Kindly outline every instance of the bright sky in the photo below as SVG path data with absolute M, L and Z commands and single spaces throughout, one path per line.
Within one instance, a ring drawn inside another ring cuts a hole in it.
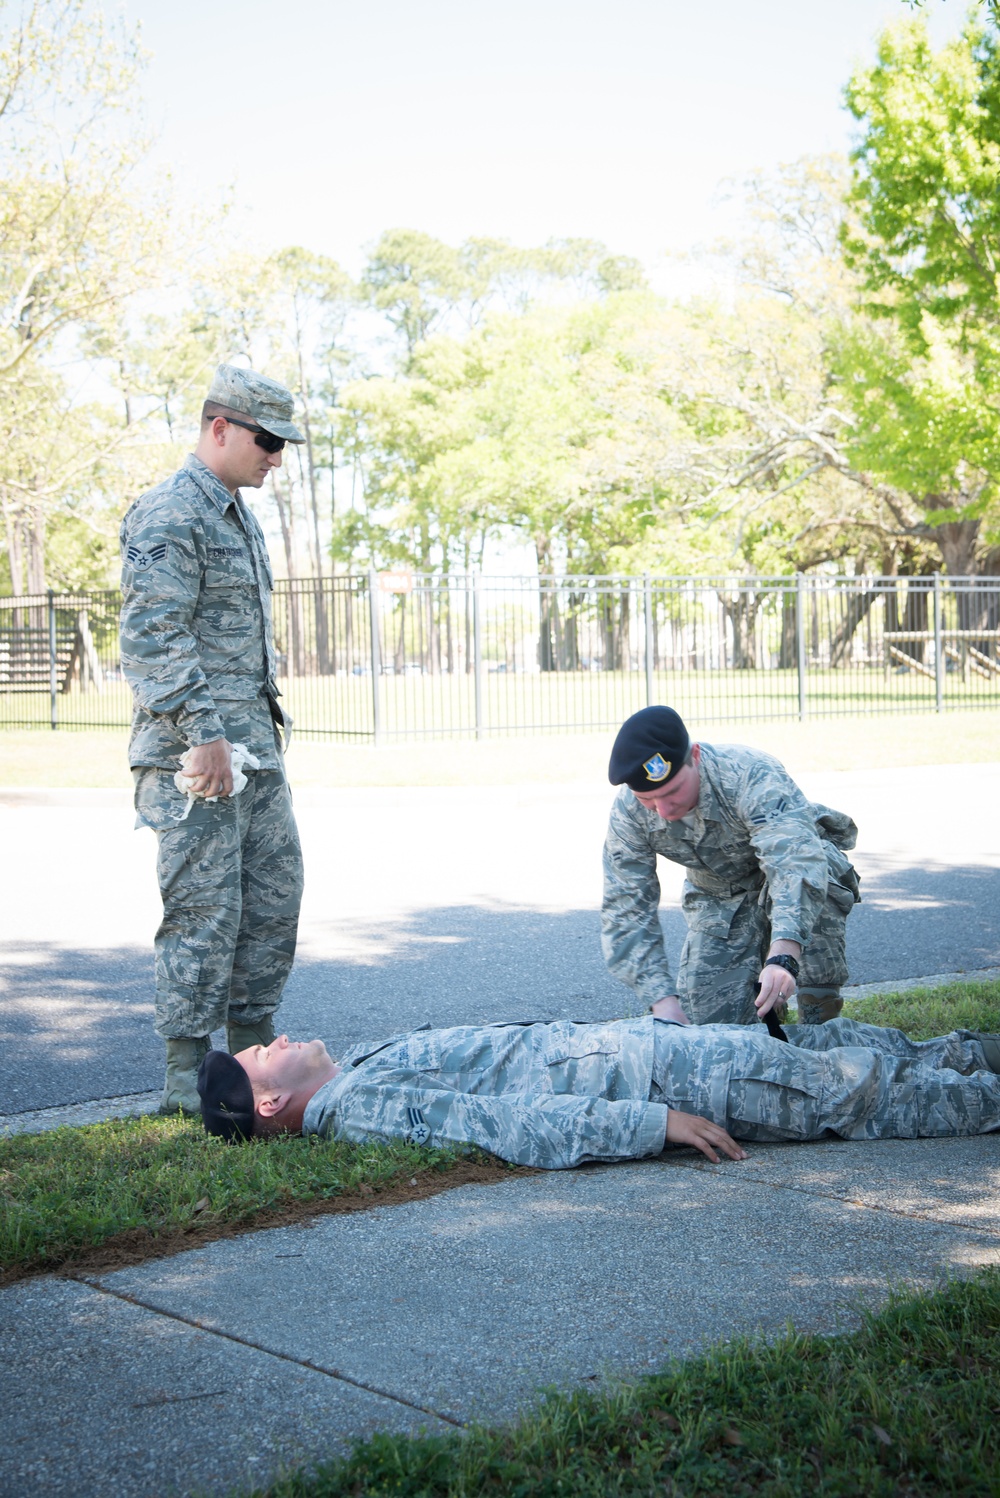
M 171 168 L 182 199 L 213 204 L 233 185 L 240 224 L 257 249 L 297 243 L 334 256 L 357 274 L 367 245 L 389 226 L 416 227 L 454 243 L 472 235 L 497 235 L 525 245 L 570 235 L 596 238 L 655 267 L 667 250 L 686 249 L 723 231 L 727 209 L 717 206 L 720 181 L 808 154 L 847 149 L 851 122 L 842 106 L 842 88 L 854 66 L 873 57 L 873 37 L 885 22 L 908 13 L 902 0 L 614 0 L 286 0 L 126 0 L 126 14 L 139 22 L 152 57 L 147 77 L 149 115 L 160 136 L 156 159 Z M 959 26 L 966 0 L 928 0 L 928 14 L 937 42 Z

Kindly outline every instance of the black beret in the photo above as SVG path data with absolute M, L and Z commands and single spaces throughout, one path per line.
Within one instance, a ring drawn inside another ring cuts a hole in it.
M 609 767 L 609 779 L 613 785 L 627 784 L 632 790 L 653 791 L 665 785 L 677 775 L 683 766 L 690 747 L 690 739 L 683 721 L 673 709 L 662 706 L 652 706 L 639 711 L 628 718 L 619 731 L 612 749 Z
M 197 1087 L 201 1100 L 201 1114 L 206 1131 L 234 1143 L 250 1138 L 254 1134 L 255 1115 L 253 1093 L 249 1076 L 240 1063 L 226 1051 L 210 1050 L 203 1059 L 198 1072 Z

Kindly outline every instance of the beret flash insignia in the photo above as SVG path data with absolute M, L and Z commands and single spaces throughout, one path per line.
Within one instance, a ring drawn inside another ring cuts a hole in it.
M 650 782 L 659 783 L 665 780 L 669 776 L 672 765 L 670 761 L 666 761 L 661 754 L 657 753 L 648 760 L 644 762 L 643 767 Z

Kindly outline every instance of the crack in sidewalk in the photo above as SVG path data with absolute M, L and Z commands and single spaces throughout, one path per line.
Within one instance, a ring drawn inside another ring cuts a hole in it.
M 110 1288 L 99 1280 L 83 1275 L 62 1275 L 61 1278 L 84 1284 L 95 1291 L 202 1332 L 234 1343 L 293 1365 L 313 1371 L 449 1424 L 460 1431 L 466 1428 L 464 1422 L 442 1412 L 360 1380 L 338 1370 L 281 1351 L 174 1311 L 163 1308 L 130 1293 Z

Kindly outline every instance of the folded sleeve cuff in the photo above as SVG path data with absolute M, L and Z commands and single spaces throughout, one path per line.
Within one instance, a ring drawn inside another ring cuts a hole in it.
M 651 1102 L 646 1105 L 640 1131 L 638 1157 L 646 1157 L 661 1154 L 666 1143 L 666 1132 L 669 1109 L 666 1105 Z

